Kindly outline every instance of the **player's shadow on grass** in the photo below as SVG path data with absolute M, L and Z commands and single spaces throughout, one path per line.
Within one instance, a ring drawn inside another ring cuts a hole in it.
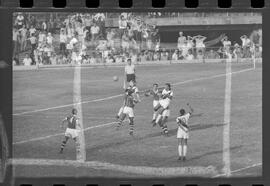
M 94 146 L 89 149 L 88 150 L 92 152 L 100 150 L 125 144 L 130 142 L 143 140 L 154 137 L 162 136 L 163 135 L 161 132 L 161 127 L 160 129 L 157 125 L 156 128 L 158 127 L 159 129 L 160 131 L 158 132 L 152 133 L 142 136 L 138 136 L 130 137 L 123 139 L 115 141 L 112 141 L 108 143 Z M 206 129 L 214 127 L 220 127 L 224 125 L 225 124 L 195 124 L 194 126 L 193 124 L 190 128 L 191 131 L 200 130 Z M 173 129 L 169 130 L 169 132 L 168 137 L 175 136 L 176 136 L 177 131 L 177 127 L 176 129 Z

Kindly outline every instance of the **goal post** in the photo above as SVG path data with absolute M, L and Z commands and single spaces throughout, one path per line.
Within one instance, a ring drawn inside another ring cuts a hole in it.
M 79 161 L 83 161 L 83 163 L 86 159 L 85 140 L 84 132 L 83 117 L 81 99 L 81 67 L 80 65 L 76 65 L 74 71 L 73 93 L 73 102 L 75 107 L 78 111 L 79 125 L 81 126 L 78 128 L 79 132 L 79 137 L 77 142 L 76 143 L 76 160 Z

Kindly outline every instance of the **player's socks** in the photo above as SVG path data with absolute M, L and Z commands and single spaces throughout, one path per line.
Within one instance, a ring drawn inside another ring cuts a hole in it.
M 67 142 L 68 141 L 62 141 L 61 148 L 60 149 L 60 153 L 63 153 L 63 150 Z
M 117 123 L 116 130 L 119 130 L 120 126 L 121 128 L 122 123 L 123 122 L 119 121 Z
M 187 145 L 184 145 L 183 148 L 183 155 L 185 158 L 187 151 Z
M 117 113 L 118 119 L 123 111 L 123 108 L 122 106 L 119 110 L 118 115 Z
M 167 125 L 163 125 L 162 129 L 164 134 L 168 134 L 168 130 Z
M 131 135 L 133 135 L 134 129 L 134 124 L 130 124 L 130 128 L 129 133 Z
M 155 122 L 157 124 L 158 124 L 162 116 L 163 115 L 159 114 L 156 119 Z
M 179 157 L 181 160 L 182 154 L 182 146 L 180 145 L 178 145 L 178 151 Z
M 154 122 L 157 116 L 157 112 L 155 111 L 154 110 L 153 116 L 153 120 Z

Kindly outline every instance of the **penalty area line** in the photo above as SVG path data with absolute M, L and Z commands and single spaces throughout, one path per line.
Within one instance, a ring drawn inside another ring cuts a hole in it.
M 76 105 L 73 103 L 72 104 L 60 105 L 61 106 L 49 107 L 47 108 L 34 110 L 22 112 L 12 114 L 14 115 L 12 116 L 19 116 L 27 114 L 41 112 L 51 110 L 68 107 Z M 225 76 L 227 74 L 225 73 L 221 73 L 223 74 L 219 74 L 211 76 L 204 77 L 193 79 L 188 80 L 174 83 L 171 84 L 173 85 L 179 85 L 192 82 L 199 81 L 203 80 L 212 79 Z M 117 98 L 123 95 L 124 94 L 119 94 L 117 95 L 111 96 L 103 98 L 95 99 L 93 100 L 85 101 L 77 103 L 76 104 L 83 104 L 97 102 L 114 99 L 115 98 Z M 241 70 L 233 72 L 230 73 L 232 74 L 236 74 L 253 70 L 256 70 L 253 68 L 249 68 L 247 69 Z

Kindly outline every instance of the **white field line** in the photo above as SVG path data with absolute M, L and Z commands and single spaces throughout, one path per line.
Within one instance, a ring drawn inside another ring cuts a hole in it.
M 107 170 L 123 172 L 131 174 L 136 174 L 148 176 L 192 176 L 196 175 L 199 176 L 203 176 L 216 175 L 217 173 L 216 168 L 213 166 L 204 167 L 200 166 L 178 167 L 160 167 L 138 166 L 134 166 L 115 164 L 110 163 L 106 162 L 94 161 L 79 162 L 74 160 L 61 160 L 41 159 L 12 159 L 10 161 L 14 168 L 17 165 L 22 165 L 29 166 L 33 165 L 46 166 L 60 166 L 67 167 L 84 168 L 82 167 L 100 170 Z M 80 175 L 75 175 L 78 176 Z
M 223 127 L 223 170 L 222 170 L 224 174 L 228 177 L 232 176 L 231 175 L 231 171 L 230 152 L 230 131 L 231 111 L 231 75 L 231 56 L 229 53 L 229 58 L 227 59 L 226 66 L 226 78 L 225 89 L 224 108 L 224 122 L 223 122 L 225 125 Z
M 21 144 L 34 141 L 38 141 L 46 139 L 57 136 L 64 135 L 64 133 L 58 133 L 54 134 L 42 137 L 34 138 L 26 140 L 19 141 L 17 142 L 13 142 L 13 145 Z M 118 122 L 111 122 L 107 123 L 98 125 L 85 128 L 84 129 L 83 131 L 91 130 L 92 129 L 99 128 L 110 125 L 117 123 Z
M 30 111 L 22 112 L 13 114 L 13 116 L 18 116 L 27 114 L 32 113 L 42 112 L 45 111 L 56 109 L 68 107 L 76 105 L 75 104 L 75 103 L 71 104 L 62 105 L 53 107 L 52 107 L 41 109 L 34 110 Z M 96 99 L 94 100 L 84 101 L 77 103 L 76 104 L 81 104 L 90 103 L 103 101 L 108 100 L 119 97 L 123 94 L 118 94 L 120 95 L 116 95 L 104 98 Z
M 67 105 L 62 105 L 53 107 L 43 108 L 45 109 L 40 109 L 29 111 L 21 112 L 12 114 L 14 115 L 12 116 L 18 116 L 27 114 L 41 112 L 56 109 L 63 108 L 67 107 L 74 106 L 74 104 L 65 104 Z M 223 74 L 218 74 L 216 75 L 199 78 L 193 79 L 188 80 L 174 83 L 171 85 L 178 85 L 187 83 L 192 82 L 203 80 L 212 79 L 224 76 L 227 74 L 225 73 L 221 73 Z M 122 96 L 122 94 L 118 94 L 118 95 L 111 96 L 103 98 L 96 99 L 94 100 L 84 101 L 76 104 L 83 104 L 97 102 L 113 99 Z M 232 74 L 236 74 L 248 71 L 254 70 L 253 68 L 249 68 L 247 69 L 241 70 L 233 72 L 230 73 Z
M 226 176 L 226 174 L 216 174 L 216 170 L 213 166 L 203 167 L 160 167 L 136 166 L 118 165 L 105 162 L 93 161 L 79 162 L 75 160 L 63 160 L 41 159 L 32 159 L 17 158 L 13 159 L 9 159 L 6 164 L 14 165 L 14 168 L 19 165 L 32 166 L 30 165 L 51 166 L 67 166 L 71 167 L 71 166 L 79 168 L 85 167 L 88 168 L 104 170 L 111 170 L 125 172 L 138 174 L 142 174 L 156 176 L 180 176 L 184 174 L 186 176 L 193 175 L 200 175 L 200 176 L 205 174 L 210 173 L 215 176 L 211 178 L 216 178 Z M 231 171 L 232 174 L 246 170 L 252 168 L 257 167 L 262 165 L 262 163 L 257 163 L 248 166 Z
M 54 134 L 42 137 L 34 138 L 26 140 L 19 141 L 17 142 L 13 142 L 13 145 L 21 144 L 30 142 L 34 141 L 38 141 L 46 139 L 57 136 L 65 134 L 63 133 L 56 133 L 58 134 Z M 191 82 L 196 81 L 207 79 L 215 78 L 220 77 L 225 75 L 227 74 L 221 74 L 217 75 L 208 77 L 194 79 L 193 81 L 191 80 L 189 80 L 177 83 L 174 83 L 174 85 L 177 85 Z M 111 123 L 107 123 L 98 125 L 85 128 L 84 131 L 91 130 L 91 129 L 98 128 L 114 124 L 117 122 L 109 122 Z M 231 73 L 239 73 L 247 71 L 254 70 L 252 67 L 251 69 L 247 69 L 239 71 L 233 72 Z M 109 98 L 113 97 L 116 97 L 116 96 L 112 96 Z M 106 99 L 110 99 L 108 98 L 103 98 Z M 119 96 L 121 95 L 117 95 L 117 96 L 118 97 Z M 94 101 L 96 100 L 92 100 L 92 102 Z M 63 107 L 62 105 L 61 109 Z M 101 100 L 103 99 L 98 99 Z M 72 105 L 74 104 L 69 104 Z M 89 100 L 88 102 L 90 102 Z
M 253 164 L 249 166 L 241 168 L 231 171 L 231 173 L 235 173 L 240 172 L 244 170 L 246 170 L 252 168 L 257 167 L 262 165 L 262 163 L 255 163 L 257 164 Z M 225 176 L 227 175 L 224 173 L 222 174 L 218 174 L 212 177 L 215 178 Z

